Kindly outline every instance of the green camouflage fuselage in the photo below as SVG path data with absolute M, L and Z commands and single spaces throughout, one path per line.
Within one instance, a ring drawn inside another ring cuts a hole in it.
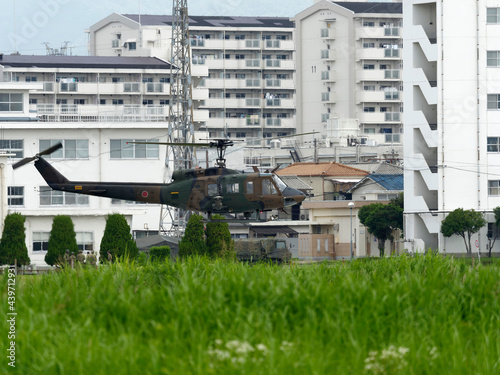
M 301 202 L 305 196 L 300 192 L 287 187 L 284 190 L 288 194 L 283 194 L 283 186 L 279 186 L 271 173 L 255 173 L 243 174 L 237 171 L 220 167 L 174 171 L 171 183 L 166 184 L 69 181 L 47 162 L 42 157 L 34 163 L 36 167 L 52 189 L 82 194 L 149 203 L 164 204 L 186 210 L 201 212 L 218 213 L 235 213 L 277 209 Z

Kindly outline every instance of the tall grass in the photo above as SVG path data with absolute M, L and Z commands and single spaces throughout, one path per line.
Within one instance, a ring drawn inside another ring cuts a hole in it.
M 302 266 L 250 265 L 194 258 L 182 263 L 149 264 L 142 266 L 124 263 L 92 269 L 69 270 L 42 276 L 18 276 L 16 307 L 18 311 L 16 369 L 19 374 L 351 374 L 500 374 L 500 269 L 499 265 L 471 267 L 464 262 L 432 255 L 427 256 L 387 258 L 376 261 L 361 260 Z M 2 291 L 3 311 L 7 311 L 6 277 Z M 0 344 L 4 353 L 8 342 L 5 335 Z M 6 357 L 0 371 L 8 373 Z

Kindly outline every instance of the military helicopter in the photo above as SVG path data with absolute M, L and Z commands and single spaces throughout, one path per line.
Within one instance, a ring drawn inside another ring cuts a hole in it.
M 231 169 L 226 168 L 224 158 L 227 147 L 234 146 L 234 141 L 227 139 L 215 139 L 206 143 L 129 142 L 183 146 L 208 147 L 217 149 L 217 158 L 215 167 L 205 168 L 175 170 L 172 175 L 172 182 L 168 183 L 99 182 L 75 181 L 70 181 L 45 160 L 42 156 L 51 154 L 62 147 L 61 142 L 31 157 L 25 158 L 13 165 L 14 170 L 35 160 L 35 166 L 47 183 L 53 190 L 57 190 L 81 194 L 166 205 L 189 211 L 207 213 L 209 218 L 214 214 L 243 213 L 245 218 L 250 218 L 252 214 L 275 209 L 282 209 L 300 203 L 305 199 L 305 194 L 286 185 L 274 172 L 262 173 L 255 167 L 253 173 L 244 173 Z M 314 134 L 315 132 L 294 135 Z

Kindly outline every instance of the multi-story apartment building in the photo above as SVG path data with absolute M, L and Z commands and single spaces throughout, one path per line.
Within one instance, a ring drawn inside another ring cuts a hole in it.
M 261 146 L 261 138 L 278 137 L 294 133 L 296 127 L 295 112 L 295 93 L 294 24 L 287 18 L 235 17 L 223 17 L 189 16 L 189 27 L 192 63 L 193 67 L 201 66 L 208 68 L 208 75 L 199 87 L 208 90 L 208 97 L 200 107 L 208 112 L 209 119 L 201 129 L 206 131 L 209 137 L 227 137 L 246 139 L 248 145 Z M 89 54 L 96 56 L 154 56 L 169 60 L 172 16 L 112 14 L 89 28 Z
M 0 148 L 12 154 L 8 165 L 35 154 L 60 141 L 64 148 L 46 157 L 62 173 L 72 180 L 138 182 L 161 182 L 165 176 L 165 160 L 166 150 L 164 146 L 126 145 L 129 140 L 167 140 L 170 69 L 169 63 L 153 57 L 105 57 L 0 55 Z M 29 254 L 33 263 L 42 265 L 53 217 L 58 214 L 67 214 L 73 218 L 79 246 L 87 250 L 98 249 L 104 229 L 106 214 L 118 212 L 126 216 L 136 237 L 159 233 L 160 207 L 156 205 L 140 204 L 72 194 L 51 190 L 32 165 L 27 165 L 14 171 L 6 167 L 2 189 L 7 189 L 8 212 L 21 212 L 27 219 L 27 239 Z M 205 122 L 204 111 L 194 110 L 195 123 Z M 198 90 L 197 95 L 202 95 L 204 90 Z M 200 97 L 198 102 L 207 98 Z
M 296 25 L 295 40 L 296 44 L 297 132 L 319 130 L 331 138 L 331 144 L 336 145 L 342 137 L 345 146 L 358 143 L 388 145 L 389 154 L 395 149 L 401 158 L 402 128 L 402 3 L 338 2 L 326 0 L 317 0 L 315 4 L 293 17 Z M 350 119 L 357 119 L 356 126 L 343 127 L 338 119 Z M 338 138 L 339 133 L 344 135 Z
M 440 233 L 441 220 L 451 211 L 457 208 L 472 209 L 483 212 L 491 230 L 493 221 L 492 209 L 500 205 L 499 173 L 500 157 L 499 148 L 500 132 L 496 125 L 500 120 L 500 87 L 498 83 L 500 76 L 500 44 L 500 2 L 492 0 L 467 1 L 463 0 L 424 1 L 420 0 L 404 0 L 405 82 L 405 227 L 406 247 L 417 252 L 431 248 L 452 253 L 461 253 L 465 251 L 462 239 L 458 236 L 444 238 Z M 486 227 L 472 237 L 474 251 L 486 251 L 490 232 Z
M 247 140 L 245 154 L 245 164 L 257 164 L 269 166 L 291 162 L 290 147 L 301 145 L 293 153 L 302 160 L 341 161 L 365 161 L 369 159 L 397 159 L 402 157 L 401 29 L 402 3 L 333 2 L 325 0 L 317 2 L 293 18 L 227 17 L 190 16 L 189 22 L 192 52 L 192 66 L 207 66 L 209 73 L 203 84 L 209 91 L 209 99 L 200 108 L 210 112 L 205 128 L 211 137 L 230 136 Z M 100 56 L 154 56 L 169 59 L 172 16 L 134 15 L 112 14 L 89 28 L 89 54 Z M 280 137 L 290 134 L 313 131 L 322 133 L 313 141 L 311 136 L 300 139 L 287 139 L 262 142 L 261 138 Z M 266 150 L 259 146 L 272 146 Z

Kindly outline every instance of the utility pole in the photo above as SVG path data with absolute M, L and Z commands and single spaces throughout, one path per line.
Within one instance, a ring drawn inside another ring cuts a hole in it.
M 193 147 L 185 144 L 194 142 L 194 134 L 192 98 L 191 62 L 188 14 L 187 0 L 173 0 L 172 22 L 170 90 L 169 111 L 168 142 L 179 144 L 174 146 L 168 144 L 166 155 L 166 169 L 170 168 L 170 162 L 173 161 L 173 170 L 193 168 L 194 160 Z M 185 228 L 186 220 L 186 211 L 162 205 L 160 221 L 160 231 L 176 236 L 180 236 Z M 172 223 L 168 231 L 166 225 Z

